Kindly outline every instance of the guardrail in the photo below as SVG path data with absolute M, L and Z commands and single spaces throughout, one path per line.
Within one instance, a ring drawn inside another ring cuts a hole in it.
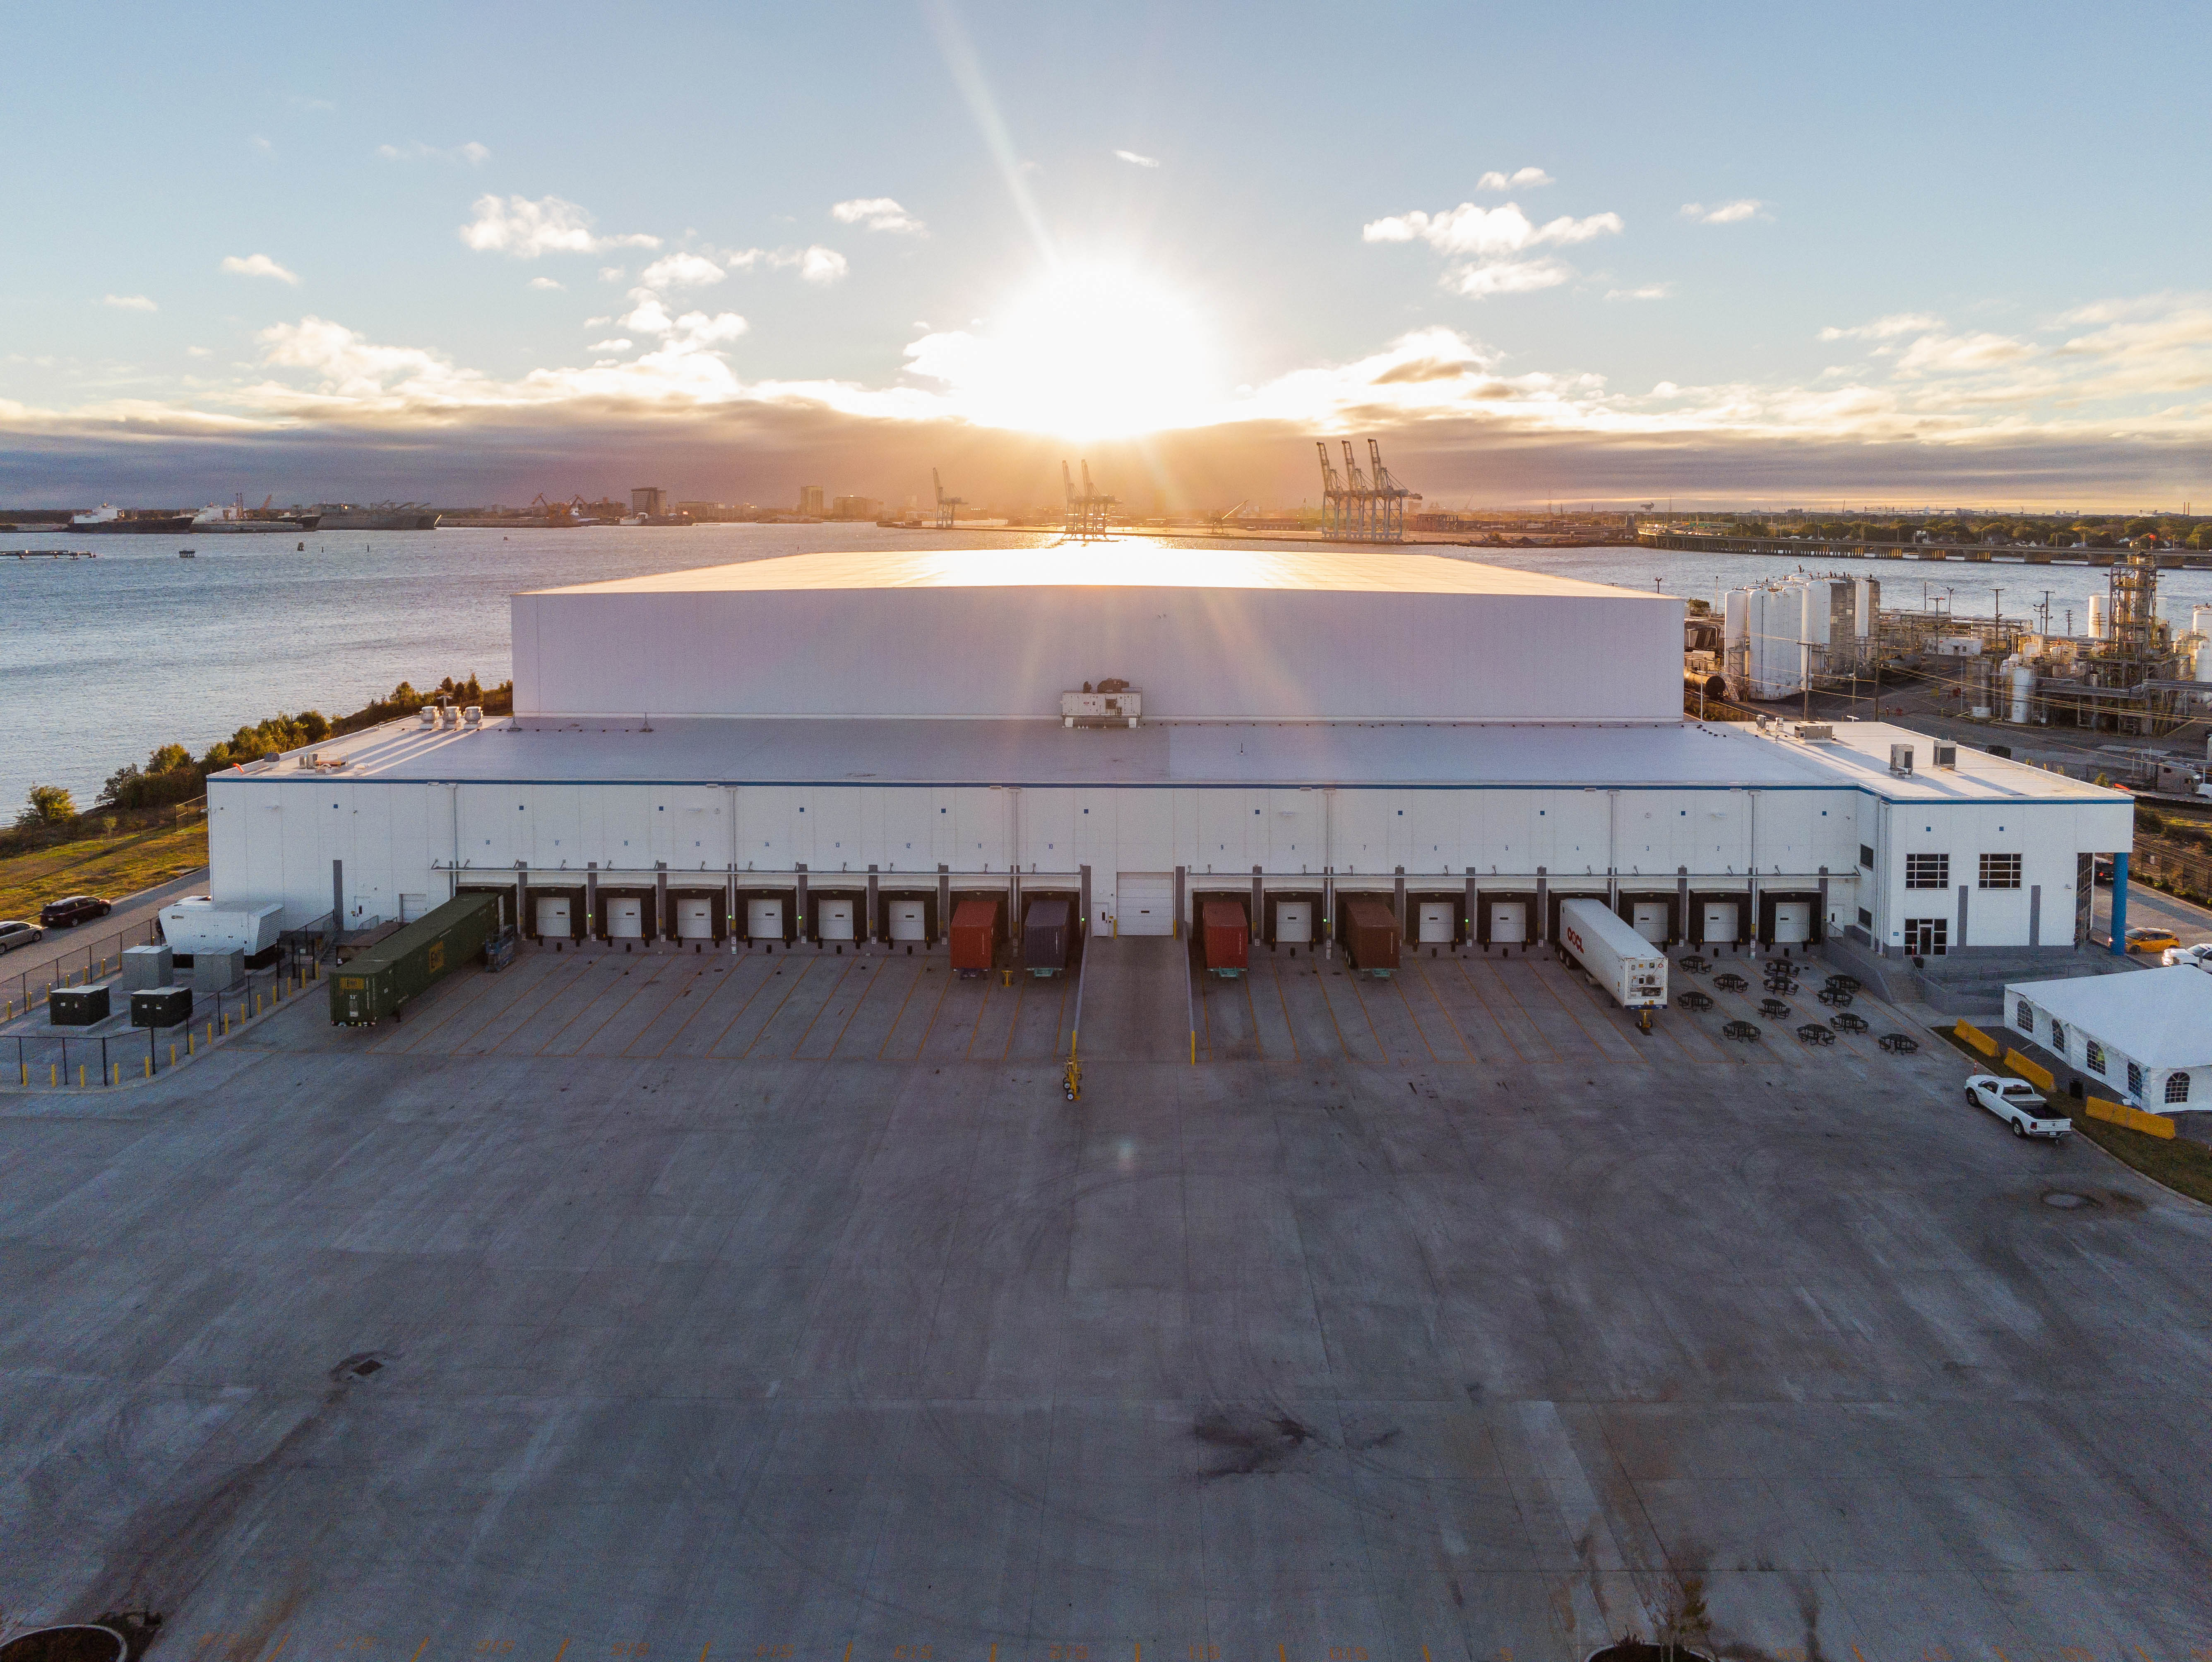
M 120 954 L 129 947 L 153 943 L 159 939 L 157 921 L 150 918 L 139 925 L 85 943 L 82 949 L 72 941 L 66 954 L 33 969 L 0 980 L 0 1022 L 39 1007 L 54 987 L 83 986 L 120 970 Z

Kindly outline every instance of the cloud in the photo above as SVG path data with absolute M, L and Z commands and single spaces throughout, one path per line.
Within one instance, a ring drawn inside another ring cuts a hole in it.
M 1478 180 L 1476 189 L 1487 191 L 1500 191 L 1520 188 L 1539 188 L 1554 184 L 1556 180 L 1541 168 L 1531 166 L 1523 167 L 1510 174 L 1497 171 L 1485 172 Z
M 1525 259 L 1516 258 L 1530 250 L 1548 246 L 1572 246 L 1626 229 L 1620 215 L 1607 211 L 1579 219 L 1561 215 L 1540 225 L 1531 221 L 1515 203 L 1488 209 L 1468 202 L 1435 215 L 1419 210 L 1370 221 L 1362 227 L 1363 240 L 1372 243 L 1424 241 L 1441 253 L 1457 258 L 1439 280 L 1446 291 L 1473 298 L 1527 292 L 1562 284 L 1576 276 L 1573 268 L 1554 258 Z
M 724 281 L 725 270 L 710 260 L 695 254 L 681 252 L 666 255 L 649 264 L 640 275 L 640 282 L 647 288 L 654 289 L 707 286 Z
M 1696 203 L 1684 203 L 1680 210 L 1682 216 L 1696 222 L 1709 224 L 1736 223 L 1756 217 L 1771 217 L 1763 211 L 1767 204 L 1759 199 L 1742 198 L 1711 206 Z
M 257 135 L 252 136 L 250 143 L 258 149 L 265 154 L 272 154 L 274 147 L 270 141 L 264 136 Z
M 258 252 L 244 258 L 234 256 L 226 257 L 221 263 L 221 270 L 232 274 L 273 278 L 297 287 L 301 281 L 298 276 L 264 254 Z
M 535 202 L 520 196 L 505 197 L 488 194 L 473 203 L 474 219 L 457 233 L 466 246 L 479 252 L 503 252 L 520 258 L 534 258 L 548 252 L 593 252 L 620 246 L 659 248 L 661 239 L 641 234 L 603 237 L 593 233 L 592 216 L 578 205 L 551 195 Z
M 1604 297 L 1608 300 L 1648 300 L 1665 299 L 1672 296 L 1674 285 L 1670 282 L 1646 285 L 1632 288 L 1619 288 L 1608 290 Z
M 1115 157 L 1139 167 L 1149 169 L 1157 169 L 1162 165 L 1160 160 L 1127 149 L 1115 149 L 1113 153 Z
M 471 165 L 480 165 L 491 155 L 489 149 L 480 143 L 471 141 L 449 149 L 440 149 L 416 140 L 403 147 L 387 143 L 378 146 L 376 153 L 380 158 L 394 161 L 430 160 L 465 162 Z
M 908 212 L 896 199 L 887 197 L 856 198 L 834 203 L 830 212 L 840 223 L 861 225 L 866 230 L 920 236 L 927 234 L 925 223 Z
M 588 349 L 594 353 L 618 353 L 631 350 L 634 344 L 629 339 L 618 337 L 602 341 L 592 344 Z
M 563 290 L 565 286 L 557 281 L 541 276 L 531 278 L 526 287 L 536 290 Z
M 1573 279 L 1574 269 L 1557 259 L 1545 258 L 1531 261 L 1472 263 L 1456 266 L 1446 274 L 1443 283 L 1449 291 L 1471 298 L 1481 298 L 1494 294 L 1523 293 L 1559 286 Z
M 186 355 L 193 358 L 212 356 L 212 349 L 194 345 L 185 348 Z
M 840 252 L 818 245 L 798 250 L 779 250 L 769 257 L 769 264 L 778 268 L 796 267 L 803 281 L 825 285 L 839 282 L 848 274 L 848 263 Z
M 621 266 L 606 266 L 599 269 L 599 276 L 602 282 L 615 282 L 622 281 L 625 276 L 625 268 Z
M 144 295 L 120 295 L 109 294 L 103 296 L 103 304 L 112 308 L 148 312 L 156 312 L 159 308 L 154 300 Z
M 1822 328 L 1817 338 L 1825 342 L 1851 338 L 1887 340 L 1911 333 L 1919 333 L 1942 329 L 1943 320 L 1929 313 L 1899 313 L 1880 318 L 1867 324 L 1843 328 L 1832 326 Z

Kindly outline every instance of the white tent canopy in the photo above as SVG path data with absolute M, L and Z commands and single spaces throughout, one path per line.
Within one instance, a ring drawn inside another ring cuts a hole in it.
M 2051 1019 L 2063 1023 L 2071 1033 L 2096 1040 L 2106 1048 L 2154 1073 L 2212 1067 L 2212 975 L 2193 967 L 2174 967 L 2141 972 L 2008 984 L 2006 1017 L 2010 1026 L 2027 1030 L 2019 1017 L 2023 999 L 2043 1015 L 2045 1026 Z

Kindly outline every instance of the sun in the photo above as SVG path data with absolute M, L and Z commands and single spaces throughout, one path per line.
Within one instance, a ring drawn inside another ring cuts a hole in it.
M 932 335 L 908 349 L 914 372 L 942 380 L 963 415 L 980 424 L 1073 439 L 1124 437 L 1162 429 L 1203 424 L 1215 406 L 1215 354 L 1197 309 L 1146 273 L 1127 264 L 1064 262 L 1052 270 L 975 334 Z

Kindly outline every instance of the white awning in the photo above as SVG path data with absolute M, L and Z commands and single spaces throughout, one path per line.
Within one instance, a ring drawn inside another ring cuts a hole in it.
M 2185 966 L 2137 972 L 2011 984 L 2005 988 L 2008 1003 L 2023 998 L 2054 1018 L 2152 1071 L 2212 1067 L 2212 974 Z

